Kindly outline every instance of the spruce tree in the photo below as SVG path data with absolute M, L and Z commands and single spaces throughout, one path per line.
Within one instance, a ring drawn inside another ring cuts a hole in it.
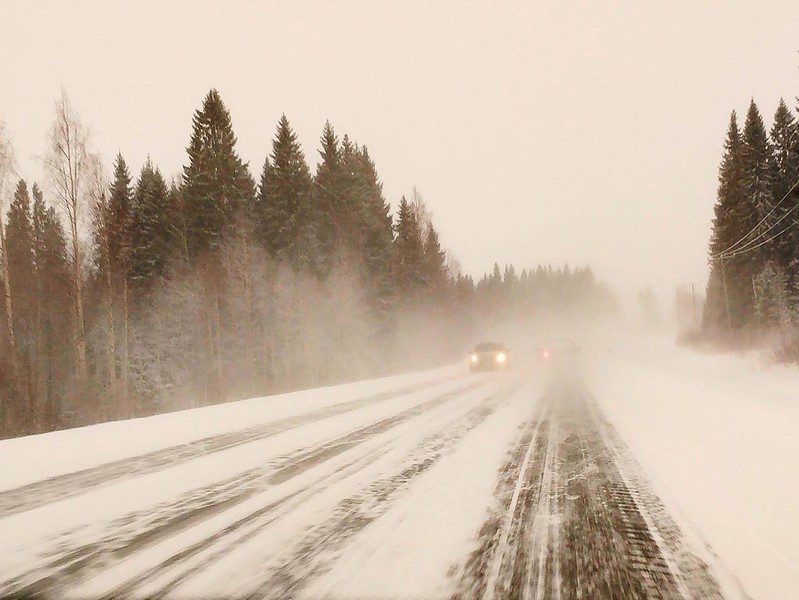
M 734 110 L 730 117 L 725 144 L 725 150 L 719 170 L 719 180 L 710 245 L 710 256 L 717 256 L 737 242 L 749 229 L 750 220 L 742 221 L 742 212 L 747 210 L 742 180 L 742 167 L 743 143 Z M 709 280 L 703 326 L 709 330 L 716 330 L 727 327 L 727 299 L 730 299 L 730 323 L 740 324 L 746 312 L 751 313 L 752 305 L 746 302 L 746 297 L 740 298 L 736 290 L 741 290 L 737 280 L 740 275 L 739 262 L 734 264 L 725 259 L 724 277 L 722 277 L 721 259 L 716 258 L 711 261 L 714 276 Z
M 374 163 L 368 153 L 368 149 L 364 146 L 358 154 L 357 174 L 360 209 L 363 233 L 361 251 L 367 271 L 377 294 L 378 301 L 385 306 L 389 302 L 393 292 L 391 284 L 391 251 L 394 235 L 390 207 L 383 196 L 382 187 Z
M 230 115 L 216 89 L 208 92 L 201 109 L 195 113 L 188 151 L 190 162 L 184 169 L 183 184 L 183 197 L 187 222 L 187 245 L 191 255 L 195 256 L 209 249 L 217 248 L 224 234 L 241 216 L 252 210 L 255 193 L 254 183 L 245 163 L 240 159 L 235 149 L 236 138 L 233 132 Z
M 168 195 L 169 215 L 168 220 L 171 226 L 172 237 L 174 242 L 175 257 L 185 261 L 190 258 L 188 221 L 189 223 L 183 192 L 183 188 L 174 180 L 170 183 Z
M 748 220 L 755 225 L 769 214 L 774 205 L 774 188 L 771 147 L 761 115 L 755 103 L 751 101 L 743 131 L 742 174 L 742 182 L 750 216 Z M 766 229 L 776 220 L 774 214 L 762 225 L 762 230 Z M 765 256 L 772 247 L 766 246 L 763 252 L 755 252 L 750 254 Z
M 424 251 L 423 242 L 419 225 L 411 206 L 403 195 L 400 204 L 396 224 L 396 237 L 393 244 L 394 266 L 394 281 L 399 294 L 406 299 L 413 299 L 424 284 Z
M 342 162 L 338 139 L 329 120 L 325 125 L 321 138 L 321 148 L 319 152 L 322 161 L 318 164 L 314 184 L 314 193 L 319 215 L 317 233 L 324 260 L 328 269 L 329 263 L 335 252 L 335 248 L 339 242 L 337 233 L 341 228 L 339 224 L 339 207 L 342 202 Z
M 41 190 L 35 183 L 32 188 L 33 202 L 32 221 L 37 297 L 37 309 L 39 313 L 39 349 L 37 375 L 39 385 L 43 426 L 48 429 L 56 428 L 60 423 L 61 403 L 67 395 L 69 376 L 73 369 L 64 357 L 69 355 L 73 324 L 71 311 L 63 311 L 71 303 L 70 264 L 67 252 L 66 234 L 54 208 L 46 206 Z
M 95 250 L 95 264 L 103 292 L 103 309 L 106 317 L 105 328 L 106 339 L 105 358 L 106 406 L 112 406 L 118 416 L 126 413 L 120 401 L 126 399 L 128 394 L 129 352 L 129 298 L 127 266 L 130 250 L 132 190 L 130 174 L 120 152 L 115 161 L 114 178 L 109 188 L 108 195 L 99 198 L 95 207 L 95 219 L 93 235 Z
M 265 163 L 258 200 L 258 229 L 261 242 L 271 255 L 290 260 L 295 264 L 308 263 L 315 249 L 309 247 L 313 242 L 316 213 L 312 203 L 312 184 L 310 172 L 296 136 L 284 114 L 279 122 L 270 157 Z
M 337 234 L 339 239 L 345 241 L 354 252 L 360 253 L 365 243 L 364 238 L 365 232 L 363 226 L 366 216 L 365 200 L 366 186 L 363 176 L 364 161 L 359 146 L 345 134 L 341 144 L 341 197 L 334 216 L 334 220 L 338 230 Z
M 131 179 L 126 162 L 120 153 L 116 157 L 114 179 L 110 187 L 108 201 L 108 209 L 109 213 L 107 221 L 109 229 L 109 260 L 115 273 L 124 271 L 124 266 L 129 249 L 131 209 L 133 198 L 133 193 L 131 185 Z
M 140 287 L 147 286 L 163 276 L 168 261 L 175 247 L 173 228 L 169 218 L 171 214 L 168 191 L 163 176 L 148 158 L 137 181 L 133 203 L 130 238 L 130 255 L 128 261 L 128 275 Z
M 36 346 L 36 293 L 30 199 L 26 183 L 21 179 L 18 184 L 9 209 L 5 234 L 9 279 L 8 283 L 13 311 L 14 329 L 18 363 L 22 368 L 17 372 L 16 419 L 26 432 L 36 432 L 37 413 L 35 396 L 33 392 L 34 382 L 31 376 L 34 367 Z
M 741 253 L 726 260 L 730 301 L 734 327 L 754 323 L 754 304 L 753 279 L 761 270 L 764 263 L 774 254 L 773 243 L 754 248 L 756 242 L 746 245 L 762 233 L 766 236 L 757 240 L 763 242 L 775 220 L 775 214 L 771 213 L 774 204 L 771 149 L 762 117 L 753 100 L 749 107 L 743 131 L 740 162 L 741 166 L 741 185 L 742 197 L 733 217 L 741 236 L 754 229 L 752 233 L 739 248 Z
M 725 150 L 719 170 L 719 181 L 710 246 L 711 256 L 718 257 L 724 250 L 742 248 L 755 235 L 744 238 L 764 215 L 758 209 L 752 195 L 756 188 L 762 191 L 762 186 L 757 186 L 758 176 L 770 180 L 762 171 L 768 168 L 768 156 L 758 158 L 758 149 L 764 145 L 765 131 L 756 108 L 752 104 L 747 117 L 748 143 L 752 148 L 747 148 L 746 135 L 742 135 L 738 127 L 735 111 L 731 116 L 725 143 Z M 757 271 L 756 253 L 750 252 L 723 258 L 713 258 L 715 272 L 709 283 L 704 326 L 712 330 L 729 327 L 738 328 L 752 322 L 754 315 L 754 299 L 752 291 L 752 278 Z M 729 323 L 727 312 L 729 303 Z
M 17 345 L 22 351 L 31 352 L 33 342 L 33 328 L 35 297 L 34 251 L 34 234 L 31 219 L 31 204 L 27 185 L 24 180 L 19 180 L 7 217 L 6 234 L 6 246 L 8 254 L 10 287 L 12 292 L 12 301 L 14 306 L 15 328 L 17 339 Z
M 790 226 L 789 230 L 774 240 L 774 248 L 777 254 L 777 263 L 785 272 L 788 288 L 793 287 L 799 274 L 799 190 L 795 186 L 799 177 L 799 136 L 796 121 L 782 98 L 774 116 L 774 122 L 770 133 L 772 148 L 772 167 L 773 195 L 775 203 L 780 203 L 775 212 L 775 219 L 782 219 L 773 232 L 778 233 L 783 227 Z
M 435 293 L 443 293 L 447 284 L 446 253 L 441 249 L 439 237 L 437 232 L 432 223 L 428 229 L 424 250 L 425 260 L 425 277 L 427 286 Z
M 46 295 L 51 293 L 57 297 L 59 293 L 69 294 L 68 281 L 69 263 L 67 251 L 66 233 L 60 220 L 54 208 L 46 206 L 42 193 L 38 185 L 34 184 L 32 190 L 33 199 L 32 218 L 35 263 L 37 275 L 42 278 L 41 288 Z M 56 306 L 63 307 L 57 303 Z
M 741 162 L 743 148 L 740 131 L 737 122 L 736 112 L 732 111 L 725 141 L 725 150 L 719 170 L 719 184 L 717 192 L 717 200 L 714 207 L 714 215 L 710 246 L 710 253 L 715 256 L 733 245 L 747 230 L 737 222 L 738 212 L 742 209 L 743 197 Z

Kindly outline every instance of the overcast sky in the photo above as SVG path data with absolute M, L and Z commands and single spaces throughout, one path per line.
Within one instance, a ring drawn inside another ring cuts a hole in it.
M 543 263 L 591 264 L 599 276 L 627 294 L 650 282 L 664 293 L 680 282 L 705 285 L 706 248 L 716 184 L 716 173 L 730 109 L 742 114 L 753 96 L 769 122 L 781 95 L 794 107 L 799 88 L 799 2 L 369 2 L 200 3 L 196 2 L 1 2 L 0 9 L 0 118 L 8 125 L 25 178 L 42 178 L 35 155 L 43 152 L 57 92 L 62 84 L 93 133 L 94 146 L 110 163 L 118 148 L 136 170 L 149 154 L 168 176 L 178 174 L 186 156 L 192 114 L 210 87 L 218 88 L 232 115 L 240 153 L 258 175 L 281 113 L 285 112 L 300 138 L 310 163 L 316 165 L 318 140 L 324 120 L 369 147 L 392 205 L 416 184 L 434 215 L 444 243 L 471 273 L 486 271 L 497 261 L 522 267 Z

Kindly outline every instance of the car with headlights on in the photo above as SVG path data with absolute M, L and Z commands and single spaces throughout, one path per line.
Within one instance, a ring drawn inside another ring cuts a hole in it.
M 471 371 L 483 371 L 504 369 L 508 366 L 509 358 L 509 353 L 507 348 L 501 343 L 487 342 L 483 342 L 476 345 L 473 350 L 469 353 L 469 365 Z

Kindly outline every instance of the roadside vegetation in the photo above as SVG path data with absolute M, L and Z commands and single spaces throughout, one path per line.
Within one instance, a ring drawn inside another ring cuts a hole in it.
M 777 109 L 769 132 L 755 103 L 751 100 L 742 128 L 734 111 L 730 117 L 719 174 L 719 185 L 709 249 L 710 272 L 703 314 L 701 331 L 688 334 L 685 340 L 695 344 L 732 349 L 769 348 L 777 360 L 799 362 L 799 131 L 793 111 L 781 100 Z
M 170 179 L 148 158 L 139 173 L 131 173 L 121 153 L 109 168 L 93 149 L 88 129 L 64 92 L 57 102 L 43 162 L 46 179 L 36 184 L 19 176 L 8 130 L 0 129 L 0 289 L 4 303 L 0 323 L 0 438 L 108 420 L 138 416 L 440 364 L 456 359 L 490 319 L 543 311 L 613 310 L 616 300 L 588 269 L 539 267 L 519 272 L 512 266 L 496 269 L 475 283 L 443 249 L 430 212 L 416 189 L 390 207 L 368 148 L 324 124 L 315 170 L 311 168 L 285 115 L 279 120 L 270 151 L 255 177 L 237 152 L 232 120 L 217 90 L 210 90 L 194 116 L 183 173 Z

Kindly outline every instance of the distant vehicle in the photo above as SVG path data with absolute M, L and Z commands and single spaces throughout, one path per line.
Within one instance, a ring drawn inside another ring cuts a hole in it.
M 571 339 L 564 342 L 544 345 L 539 347 L 538 351 L 539 359 L 543 362 L 549 362 L 555 360 L 574 359 L 581 350 Z
M 471 371 L 492 370 L 504 369 L 508 366 L 509 358 L 509 351 L 502 343 L 484 342 L 476 345 L 469 355 L 469 365 Z

